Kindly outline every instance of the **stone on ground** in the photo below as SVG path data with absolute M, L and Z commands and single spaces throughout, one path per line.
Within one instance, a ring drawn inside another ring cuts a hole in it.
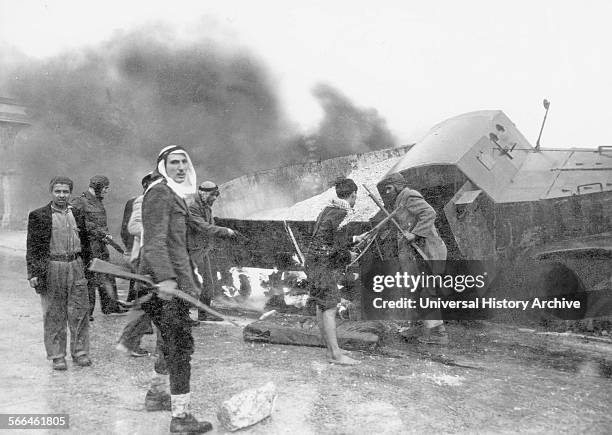
M 222 425 L 229 430 L 233 431 L 253 425 L 271 415 L 276 398 L 276 388 L 273 382 L 269 382 L 260 388 L 249 389 L 235 395 L 223 403 L 217 414 L 217 418 Z

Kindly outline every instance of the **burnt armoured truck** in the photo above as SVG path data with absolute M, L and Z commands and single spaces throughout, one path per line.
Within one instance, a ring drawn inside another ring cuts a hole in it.
M 612 248 L 612 147 L 558 149 L 533 147 L 502 111 L 477 111 L 454 117 L 434 126 L 423 139 L 411 147 L 388 151 L 388 156 L 398 158 L 388 173 L 400 173 L 434 208 L 438 215 L 436 224 L 452 259 L 480 260 L 488 272 L 492 294 L 518 297 L 589 292 L 606 296 L 589 302 L 585 316 L 600 317 L 612 314 L 609 298 Z M 215 253 L 221 264 L 273 268 L 274 252 L 295 252 L 281 219 L 275 220 L 273 212 L 264 220 L 250 220 L 231 212 L 249 204 L 255 194 L 246 190 L 243 199 L 231 194 L 235 181 L 220 187 L 229 197 L 223 199 L 221 224 L 235 228 L 250 236 L 243 246 L 220 244 Z M 307 247 L 314 224 L 313 220 L 289 222 L 299 245 Z M 373 218 L 347 224 L 346 230 L 358 234 L 368 230 L 377 219 Z M 332 175 L 347 175 L 352 165 L 347 164 Z M 285 181 L 274 187 L 280 191 L 292 183 Z M 256 189 L 258 176 L 252 176 L 250 188 Z M 305 168 L 293 168 L 297 173 Z M 386 156 L 378 154 L 379 161 Z

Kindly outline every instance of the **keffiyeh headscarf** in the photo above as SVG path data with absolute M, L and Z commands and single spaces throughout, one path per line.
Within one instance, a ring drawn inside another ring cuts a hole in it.
M 168 187 L 169 187 L 180 197 L 185 199 L 188 195 L 192 195 L 196 193 L 196 174 L 188 152 L 181 147 L 176 145 L 171 145 L 162 149 L 159 154 L 157 160 L 157 171 L 166 179 Z M 186 157 L 188 165 L 186 172 L 186 177 L 184 183 L 176 183 L 172 178 L 168 177 L 166 170 L 166 164 L 169 155 L 174 153 L 179 154 L 184 154 Z M 162 180 L 160 179 L 150 184 L 148 189 Z

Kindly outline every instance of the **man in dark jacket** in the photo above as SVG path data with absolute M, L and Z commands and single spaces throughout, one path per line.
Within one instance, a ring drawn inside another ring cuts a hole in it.
M 161 348 L 169 374 L 172 418 L 170 426 L 170 432 L 204 433 L 212 429 L 212 424 L 208 422 L 199 422 L 190 412 L 190 394 L 191 356 L 194 350 L 194 343 L 191 331 L 189 312 L 190 305 L 175 296 L 176 289 L 198 298 L 201 289 L 196 284 L 187 246 L 187 231 L 189 223 L 189 211 L 185 200 L 187 196 L 195 194 L 195 172 L 188 155 L 185 150 L 177 146 L 169 146 L 160 151 L 156 168 L 163 178 L 151 184 L 144 195 L 142 207 L 143 236 L 139 269 L 140 273 L 150 275 L 157 286 L 157 294 L 148 302 L 142 306 L 159 330 L 163 340 Z M 162 392 L 155 380 L 145 399 L 145 404 L 149 409 L 153 403 L 167 404 L 167 393 Z M 156 373 L 162 375 L 156 367 Z
M 89 262 L 90 250 L 84 215 L 78 210 L 71 207 L 68 202 L 74 184 L 68 177 L 56 177 L 51 180 L 49 187 L 52 199 L 50 203 L 31 212 L 28 217 L 27 246 L 26 258 L 29 283 L 41 297 L 43 313 L 44 342 L 48 359 L 52 360 L 54 370 L 66 370 L 66 346 L 67 336 L 66 323 L 70 331 L 70 351 L 74 362 L 82 367 L 92 365 L 89 356 L 89 331 L 88 312 L 89 308 L 86 282 L 82 264 Z
M 102 175 L 97 175 L 91 178 L 88 191 L 72 201 L 73 207 L 83 212 L 85 216 L 88 235 L 91 244 L 92 258 L 99 258 L 108 262 L 109 254 L 107 246 L 108 240 L 113 238 L 108 231 L 106 211 L 102 202 L 109 189 L 110 182 L 108 178 Z M 86 271 L 88 282 L 90 309 L 90 320 L 93 320 L 93 313 L 95 306 L 97 289 L 100 299 L 101 309 L 104 314 L 120 314 L 126 312 L 117 302 L 117 289 L 115 279 L 107 275 Z
M 350 253 L 339 235 L 338 229 L 351 208 L 355 206 L 357 187 L 353 180 L 346 178 L 341 178 L 336 181 L 335 186 L 337 198 L 333 198 L 329 204 L 321 211 L 317 219 L 313 233 L 313 238 L 306 257 L 306 273 L 308 278 L 311 298 L 315 301 L 317 319 L 322 338 L 326 345 L 328 361 L 331 363 L 347 365 L 357 364 L 360 362 L 347 356 L 344 351 L 340 349 L 337 341 L 335 317 L 341 297 L 338 286 L 344 279 L 344 269 L 350 261 Z
M 213 247 L 214 238 L 218 237 L 225 238 L 236 235 L 232 229 L 215 225 L 212 209 L 214 203 L 219 195 L 219 188 L 214 182 L 206 181 L 199 185 L 197 195 L 195 200 L 189 207 L 192 217 L 199 225 L 190 225 L 188 237 L 188 248 L 190 255 L 196 266 L 199 273 L 202 278 L 202 291 L 200 297 L 200 301 L 209 306 L 214 296 L 214 288 L 215 276 L 214 278 L 211 264 L 210 253 Z M 198 320 L 203 321 L 219 321 L 223 319 L 200 310 L 198 313 Z

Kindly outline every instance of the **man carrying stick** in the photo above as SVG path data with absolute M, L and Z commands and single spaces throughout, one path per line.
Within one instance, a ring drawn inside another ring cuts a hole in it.
M 387 209 L 396 211 L 395 218 L 399 262 L 403 271 L 414 272 L 416 264 L 422 264 L 421 260 L 425 260 L 429 264 L 430 272 L 436 274 L 443 273 L 447 253 L 447 249 L 435 226 L 436 212 L 425 200 L 419 192 L 409 188 L 403 176 L 397 172 L 386 177 L 376 185 Z M 441 318 L 424 320 L 424 335 L 417 340 L 422 343 L 446 345 L 450 341 Z M 441 317 L 441 313 L 437 312 L 429 315 Z
M 91 178 L 88 190 L 72 201 L 72 206 L 84 214 L 86 221 L 86 225 L 91 247 L 92 258 L 99 258 L 106 261 L 111 257 L 106 244 L 116 245 L 109 233 L 107 223 L 107 216 L 103 201 L 110 188 L 110 181 L 106 176 L 96 175 Z M 102 312 L 107 315 L 122 314 L 127 311 L 118 300 L 116 283 L 114 278 L 99 274 L 86 271 L 86 275 L 89 292 L 89 299 L 90 305 L 89 320 L 93 321 L 93 315 L 96 299 L 96 288 L 98 291 Z
M 193 271 L 187 247 L 187 231 L 189 223 L 189 213 L 185 198 L 189 195 L 195 194 L 196 182 L 195 172 L 189 156 L 183 148 L 173 145 L 162 149 L 157 160 L 157 170 L 163 177 L 151 184 L 145 193 L 142 206 L 142 221 L 143 229 L 141 258 L 139 268 L 140 273 L 151 276 L 157 287 L 157 293 L 143 307 L 159 330 L 163 340 L 161 347 L 169 374 L 172 418 L 169 432 L 205 433 L 213 428 L 211 422 L 199 422 L 190 412 L 190 384 L 191 366 L 190 362 L 194 349 L 189 312 L 190 304 L 172 295 L 178 289 L 194 297 L 199 297 L 200 291 L 195 282 Z M 168 397 L 159 381 L 164 375 L 160 374 L 154 378 L 145 401 L 155 399 L 167 404 L 163 397 Z

